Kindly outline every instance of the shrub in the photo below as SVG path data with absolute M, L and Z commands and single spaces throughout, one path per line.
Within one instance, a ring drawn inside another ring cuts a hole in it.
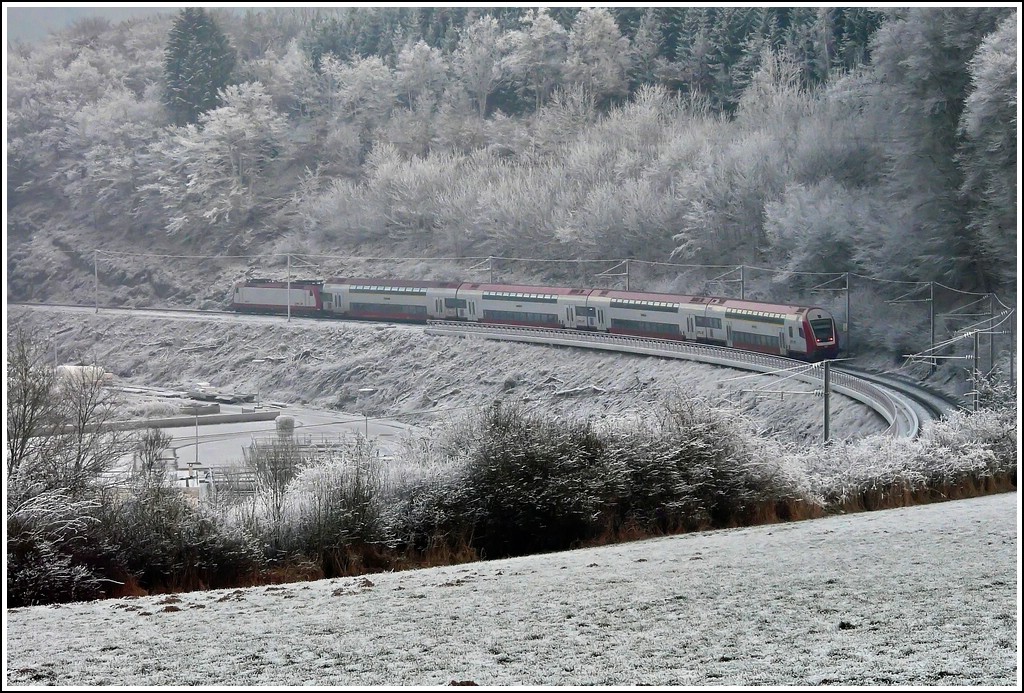
M 589 422 L 565 422 L 528 415 L 517 407 L 494 404 L 486 414 L 473 446 L 466 454 L 464 503 L 473 527 L 472 545 L 486 557 L 492 558 L 564 549 L 589 536 L 600 513 L 606 480 L 602 442 Z
M 389 541 L 386 496 L 387 486 L 379 457 L 372 448 L 361 440 L 352 447 L 336 449 L 307 463 L 288 486 L 283 512 L 282 549 L 287 553 L 304 555 L 318 563 L 327 577 L 356 574 L 388 562 L 382 551 Z
M 92 502 L 75 500 L 58 489 L 33 495 L 19 493 L 20 489 L 12 488 L 10 492 L 7 520 L 7 606 L 11 607 L 93 599 L 103 595 L 103 580 L 86 565 L 75 559 L 75 551 L 88 544 L 88 532 L 94 521 L 90 514 L 95 506 Z
M 161 484 L 145 487 L 106 499 L 99 512 L 102 541 L 117 568 L 148 591 L 205 589 L 255 582 L 264 564 L 262 553 L 253 537 L 226 523 L 209 508 L 195 502 L 178 489 Z
M 646 422 L 637 421 L 607 435 L 607 456 L 614 496 L 609 499 L 609 531 L 616 533 L 631 527 L 650 532 L 668 532 L 745 524 L 760 517 L 793 515 L 787 504 L 800 503 L 811 505 L 810 492 L 798 469 L 786 467 L 778 446 L 744 433 L 749 425 L 737 412 L 717 410 L 705 402 L 691 401 L 671 405 L 661 418 Z M 768 444 L 775 454 L 765 454 Z

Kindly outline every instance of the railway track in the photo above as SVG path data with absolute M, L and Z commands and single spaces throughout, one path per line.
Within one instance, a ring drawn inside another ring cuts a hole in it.
M 574 332 L 566 330 L 429 320 L 424 329 L 429 334 L 483 338 L 595 349 L 686 359 L 752 371 L 770 373 L 807 366 L 806 371 L 792 376 L 822 388 L 824 367 L 782 357 L 704 344 L 591 332 Z M 916 437 L 924 422 L 941 418 L 953 411 L 967 407 L 963 403 L 901 378 L 844 367 L 832 366 L 830 390 L 863 402 L 888 423 L 886 434 L 903 437 Z M 167 317 L 185 319 L 230 317 L 238 320 L 281 321 L 281 315 L 242 315 L 233 311 L 188 309 L 104 308 L 102 313 L 132 316 Z M 9 303 L 10 306 L 81 313 L 96 313 L 96 307 L 77 304 L 53 304 Z M 293 316 L 296 321 L 323 324 L 323 320 Z M 366 321 L 342 320 L 365 325 Z

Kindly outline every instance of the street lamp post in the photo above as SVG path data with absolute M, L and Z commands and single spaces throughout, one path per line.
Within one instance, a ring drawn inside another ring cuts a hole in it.
M 198 466 L 199 435 L 198 410 L 197 408 L 195 416 L 195 452 L 194 463 L 190 464 L 189 477 L 193 477 L 195 470 Z M 186 485 L 187 487 L 191 481 L 187 481 Z
M 364 405 L 364 412 L 363 410 L 365 428 L 364 429 L 364 434 L 367 441 L 369 439 L 368 428 L 369 417 Z M 373 393 L 377 391 L 377 389 L 372 387 L 359 388 L 358 393 L 362 395 L 368 395 Z

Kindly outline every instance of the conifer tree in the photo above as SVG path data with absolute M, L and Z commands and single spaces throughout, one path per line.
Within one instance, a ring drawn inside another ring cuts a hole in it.
M 218 92 L 227 84 L 235 64 L 236 55 L 228 40 L 211 16 L 202 8 L 184 8 L 171 29 L 164 57 L 164 103 L 177 125 L 196 123 L 201 114 L 218 106 L 219 100 Z

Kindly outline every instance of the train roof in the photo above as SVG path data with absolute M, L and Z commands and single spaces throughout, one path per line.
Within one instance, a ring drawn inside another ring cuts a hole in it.
M 793 314 L 802 314 L 810 310 L 817 309 L 817 306 L 812 306 L 788 304 L 782 304 L 759 302 L 735 299 L 725 299 L 719 304 L 728 310 L 744 310 Z
M 588 296 L 592 290 L 575 288 L 504 284 L 467 283 L 461 285 L 461 290 L 477 290 L 487 292 L 517 293 L 532 294 Z
M 460 287 L 463 282 L 451 281 L 417 280 L 391 279 L 389 278 L 331 278 L 325 283 L 334 284 L 368 286 L 384 286 L 403 287 L 426 288 L 449 288 L 456 289 Z
M 607 297 L 612 299 L 636 301 L 677 303 L 684 304 L 689 303 L 694 297 L 683 295 L 653 292 L 645 292 L 625 291 L 609 289 L 593 289 L 590 295 L 594 297 Z
M 590 295 L 623 300 L 678 303 L 682 305 L 708 305 L 720 307 L 729 310 L 747 310 L 761 312 L 789 314 L 801 314 L 816 307 L 752 301 L 712 296 L 701 296 L 648 292 L 632 292 L 602 289 L 594 289 Z
M 236 283 L 236 286 L 245 286 L 269 288 L 287 288 L 289 284 L 293 287 L 305 285 L 322 285 L 325 281 L 321 279 L 302 279 L 294 278 L 290 280 L 284 279 L 275 279 L 255 278 L 242 281 Z

